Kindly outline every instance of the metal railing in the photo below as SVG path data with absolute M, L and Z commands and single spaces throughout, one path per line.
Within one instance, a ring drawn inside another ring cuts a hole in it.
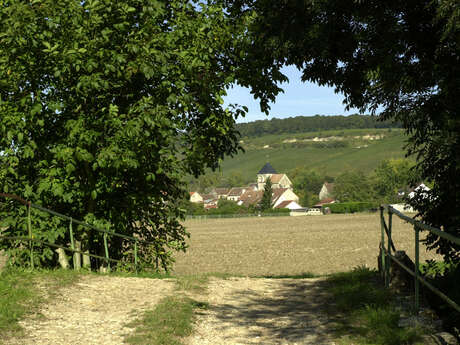
M 415 311 L 418 311 L 420 307 L 420 283 L 425 286 L 437 295 L 457 311 L 460 312 L 460 306 L 446 295 L 422 277 L 419 271 L 420 264 L 419 251 L 419 231 L 424 230 L 429 231 L 444 239 L 460 245 L 460 238 L 454 236 L 441 230 L 423 223 L 405 215 L 389 205 L 382 205 L 380 208 L 381 230 L 381 236 L 380 251 L 382 272 L 384 277 L 385 286 L 389 288 L 390 278 L 390 260 L 393 261 L 414 277 L 414 301 Z M 392 250 L 396 253 L 396 249 L 392 240 L 392 216 L 393 214 L 410 223 L 414 226 L 415 252 L 415 270 L 413 271 L 392 255 Z M 386 209 L 388 213 L 388 226 L 385 220 L 384 212 Z M 385 234 L 387 239 L 385 244 Z
M 31 202 L 15 195 L 4 193 L 0 193 L 0 197 L 16 200 L 24 205 L 27 210 L 27 227 L 28 237 L 24 236 L 7 236 L 0 233 L 0 239 L 23 241 L 29 245 L 30 267 L 34 269 L 34 243 L 39 243 L 54 248 L 62 248 L 63 250 L 72 252 L 99 259 L 105 261 L 109 270 L 111 262 L 134 265 L 135 270 L 137 273 L 139 267 L 138 258 L 138 243 L 155 245 L 155 243 L 130 236 L 98 228 L 94 226 L 75 219 Z M 65 220 L 69 221 L 70 248 L 65 246 L 58 245 L 54 243 L 50 243 L 35 237 L 32 228 L 32 220 L 31 209 L 36 209 L 58 217 Z M 84 252 L 75 248 L 75 240 L 73 230 L 73 224 L 77 224 L 86 228 L 103 234 L 105 256 L 96 255 L 88 252 Z M 108 238 L 112 236 L 117 237 L 133 242 L 134 246 L 133 250 L 134 254 L 134 261 L 133 263 L 111 258 L 110 259 L 109 253 Z M 73 256 L 73 267 L 76 267 L 75 261 L 77 259 Z M 153 267 L 155 265 L 147 265 Z

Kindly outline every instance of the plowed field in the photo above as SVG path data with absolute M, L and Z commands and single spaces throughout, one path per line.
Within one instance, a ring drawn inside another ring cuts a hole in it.
M 305 273 L 324 274 L 349 270 L 357 266 L 365 265 L 369 267 L 376 267 L 380 237 L 380 221 L 378 212 L 367 214 L 356 214 L 292 217 L 263 217 L 228 219 L 188 220 L 185 224 L 191 234 L 187 253 L 178 255 L 174 270 L 178 274 L 188 274 L 214 272 L 248 276 L 293 275 Z M 414 251 L 414 235 L 411 225 L 393 216 L 393 240 L 398 250 L 405 250 L 413 259 Z M 434 253 L 427 253 L 422 245 L 420 250 L 422 259 L 435 258 Z

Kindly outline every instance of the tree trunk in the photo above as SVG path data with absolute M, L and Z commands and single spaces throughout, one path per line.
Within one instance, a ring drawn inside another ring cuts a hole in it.
M 58 260 L 61 267 L 61 268 L 66 269 L 70 268 L 69 267 L 69 262 L 64 250 L 65 249 L 59 248 L 55 250 L 58 255 Z

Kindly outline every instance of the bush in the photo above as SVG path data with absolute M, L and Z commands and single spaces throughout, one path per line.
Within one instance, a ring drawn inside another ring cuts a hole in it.
M 368 202 L 346 202 L 342 203 L 338 203 L 326 204 L 322 206 L 325 207 L 329 207 L 332 213 L 351 213 L 367 211 L 374 210 L 378 208 L 378 206 L 376 203 Z

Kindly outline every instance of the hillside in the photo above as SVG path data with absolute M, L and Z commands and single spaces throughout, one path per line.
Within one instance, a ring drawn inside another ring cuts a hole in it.
M 246 181 L 253 181 L 259 169 L 268 161 L 280 172 L 287 172 L 298 167 L 304 167 L 318 171 L 322 175 L 336 176 L 346 170 L 358 170 L 368 173 L 375 169 L 380 162 L 385 159 L 404 157 L 404 145 L 406 139 L 401 129 L 392 128 L 384 129 L 370 128 L 372 129 L 350 129 L 321 131 L 289 134 L 277 134 L 263 135 L 256 137 L 242 137 L 240 142 L 245 150 L 232 158 L 228 157 L 222 163 L 222 176 L 228 176 L 236 172 Z

